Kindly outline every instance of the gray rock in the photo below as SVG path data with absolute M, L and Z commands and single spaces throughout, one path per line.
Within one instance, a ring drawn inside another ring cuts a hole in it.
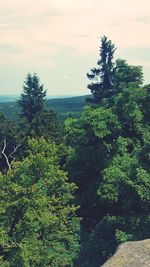
M 150 267 L 150 239 L 145 239 L 147 240 L 140 241 L 126 242 L 120 245 L 117 250 L 115 254 L 103 265 L 100 267 Z

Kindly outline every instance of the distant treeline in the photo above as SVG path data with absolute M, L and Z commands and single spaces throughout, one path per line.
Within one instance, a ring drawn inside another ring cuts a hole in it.
M 78 117 L 82 110 L 85 103 L 85 98 L 86 100 L 87 96 L 78 96 L 76 97 L 58 98 L 54 99 L 50 99 L 46 100 L 45 104 L 47 108 L 49 108 L 55 111 L 58 115 L 58 119 L 62 122 L 69 116 Z M 7 101 L 3 102 L 0 102 L 0 112 L 4 113 L 8 118 L 15 121 L 18 119 L 18 115 L 21 111 L 20 107 L 17 102 L 18 101 L 11 101 L 13 102 Z

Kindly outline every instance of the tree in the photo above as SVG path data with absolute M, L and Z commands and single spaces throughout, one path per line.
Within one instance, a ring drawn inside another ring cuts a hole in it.
M 66 140 L 73 148 L 73 152 L 68 162 L 68 169 L 70 180 L 75 182 L 78 186 L 77 196 L 77 200 L 80 205 L 79 214 L 83 218 L 82 225 L 85 231 L 89 233 L 89 238 L 87 244 L 83 243 L 83 257 L 84 266 L 89 266 L 98 267 L 115 250 L 115 246 L 119 243 L 126 240 L 133 240 L 143 238 L 148 238 L 150 234 L 149 227 L 150 219 L 149 215 L 150 209 L 150 173 L 149 169 L 150 163 L 150 131 L 149 86 L 142 87 L 140 86 L 135 87 L 135 83 L 130 83 L 130 87 L 120 87 L 119 92 L 112 97 L 100 102 L 99 107 L 89 107 L 84 110 L 80 117 L 76 119 L 70 118 L 65 122 L 66 136 Z M 77 266 L 82 266 L 80 261 Z
M 92 68 L 88 74 L 87 73 L 87 77 L 92 81 L 88 86 L 88 87 L 91 91 L 94 97 L 94 101 L 95 103 L 99 103 L 102 98 L 105 97 L 111 96 L 113 93 L 114 87 L 113 80 L 114 76 L 115 66 L 113 62 L 113 56 L 116 49 L 114 44 L 105 36 L 104 35 L 101 39 L 100 56 L 100 57 L 97 63 L 98 66 L 96 68 Z
M 24 83 L 23 90 L 23 92 L 20 97 L 19 102 L 20 105 L 22 110 L 22 116 L 25 117 L 28 123 L 31 123 L 35 116 L 44 110 L 44 102 L 46 94 L 46 92 L 43 88 L 43 85 L 40 85 L 40 80 L 36 73 L 32 74 L 28 73 L 28 74 Z
M 23 89 L 23 93 L 21 95 L 19 100 L 19 104 L 21 107 L 21 112 L 22 110 L 21 116 L 24 120 L 25 121 L 22 120 L 20 124 L 21 131 L 21 135 L 27 137 L 25 136 L 34 137 L 39 137 L 43 136 L 44 138 L 53 140 L 54 141 L 58 141 L 60 137 L 60 132 L 56 114 L 54 111 L 50 110 L 46 110 L 45 105 L 45 100 L 46 92 L 43 88 L 43 85 L 40 84 L 40 80 L 36 73 L 32 75 L 29 73 L 24 83 Z
M 77 208 L 74 204 L 74 192 L 76 188 L 75 184 L 69 183 L 65 172 L 59 168 L 58 163 L 59 160 L 57 156 L 58 150 L 54 144 L 46 142 L 43 138 L 38 140 L 33 139 L 29 141 L 28 154 L 26 158 L 21 162 L 16 162 L 11 170 L 4 175 L 0 175 L 0 182 L 1 186 L 0 197 L 1 200 L 0 205 L 1 229 L 0 230 L 0 259 L 2 262 L 2 266 L 9 266 L 14 267 L 18 266 L 45 267 L 49 266 L 54 267 L 71 267 L 78 254 L 79 248 L 79 220 L 75 213 Z
M 140 87 L 143 83 L 143 76 L 142 67 L 140 66 L 129 65 L 126 61 L 126 60 L 121 59 L 117 59 L 116 62 L 116 69 L 114 75 L 114 86 L 118 92 L 122 90 L 122 89 L 127 87 L 134 88 L 132 87 L 136 88 Z
M 79 214 L 83 219 L 82 221 L 87 229 L 90 230 L 94 227 L 102 215 L 104 211 L 104 205 L 98 202 L 97 194 L 98 186 L 102 178 L 102 170 L 106 167 L 114 152 L 115 141 L 120 131 L 121 126 L 118 120 L 118 116 L 114 113 L 111 107 L 107 108 L 104 106 L 96 108 L 87 107 L 83 112 L 79 118 L 75 119 L 69 118 L 65 123 L 66 139 L 69 145 L 70 145 L 74 148 L 74 152 L 70 158 L 68 162 L 68 169 L 70 180 L 76 183 L 78 187 L 77 196 L 78 194 L 77 200 L 78 199 L 80 207 Z
M 122 59 L 118 59 L 114 62 L 113 63 L 113 58 L 115 50 L 116 50 L 115 45 L 105 36 L 101 38 L 100 57 L 97 63 L 97 67 L 91 69 L 87 76 L 91 81 L 91 82 L 88 86 L 88 87 L 93 95 L 94 99 L 88 99 L 89 104 L 90 103 L 100 103 L 103 98 L 109 98 L 114 95 L 118 93 L 124 88 L 128 87 L 135 88 L 140 87 L 143 83 L 143 76 L 142 67 L 140 66 L 136 66 L 130 65 L 126 62 L 127 61 Z

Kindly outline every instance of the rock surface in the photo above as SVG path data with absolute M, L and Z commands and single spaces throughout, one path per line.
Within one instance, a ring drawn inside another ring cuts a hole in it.
M 140 241 L 126 242 L 120 245 L 117 250 L 115 254 L 103 265 L 100 267 L 150 267 L 150 239 L 145 239 L 147 240 Z

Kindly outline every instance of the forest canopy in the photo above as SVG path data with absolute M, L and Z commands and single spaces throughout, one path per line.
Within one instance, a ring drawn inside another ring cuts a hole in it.
M 88 88 L 91 92 L 91 96 L 86 99 L 83 111 L 77 117 L 70 114 L 61 126 L 55 112 L 46 108 L 45 103 L 46 92 L 36 73 L 28 73 L 23 86 L 23 91 L 18 102 L 21 110 L 18 121 L 14 122 L 10 121 L 1 113 L 0 117 L 1 126 L 0 133 L 0 147 L 1 151 L 0 160 L 0 216 L 1 220 L 0 241 L 0 265 L 10 267 L 49 267 L 75 267 L 79 266 L 88 267 L 98 267 L 102 264 L 113 254 L 117 245 L 124 241 L 150 238 L 150 99 L 150 85 L 144 84 L 142 67 L 128 64 L 124 59 L 113 59 L 117 47 L 104 35 L 101 39 L 99 55 L 97 66 L 91 69 L 87 76 L 90 81 Z

